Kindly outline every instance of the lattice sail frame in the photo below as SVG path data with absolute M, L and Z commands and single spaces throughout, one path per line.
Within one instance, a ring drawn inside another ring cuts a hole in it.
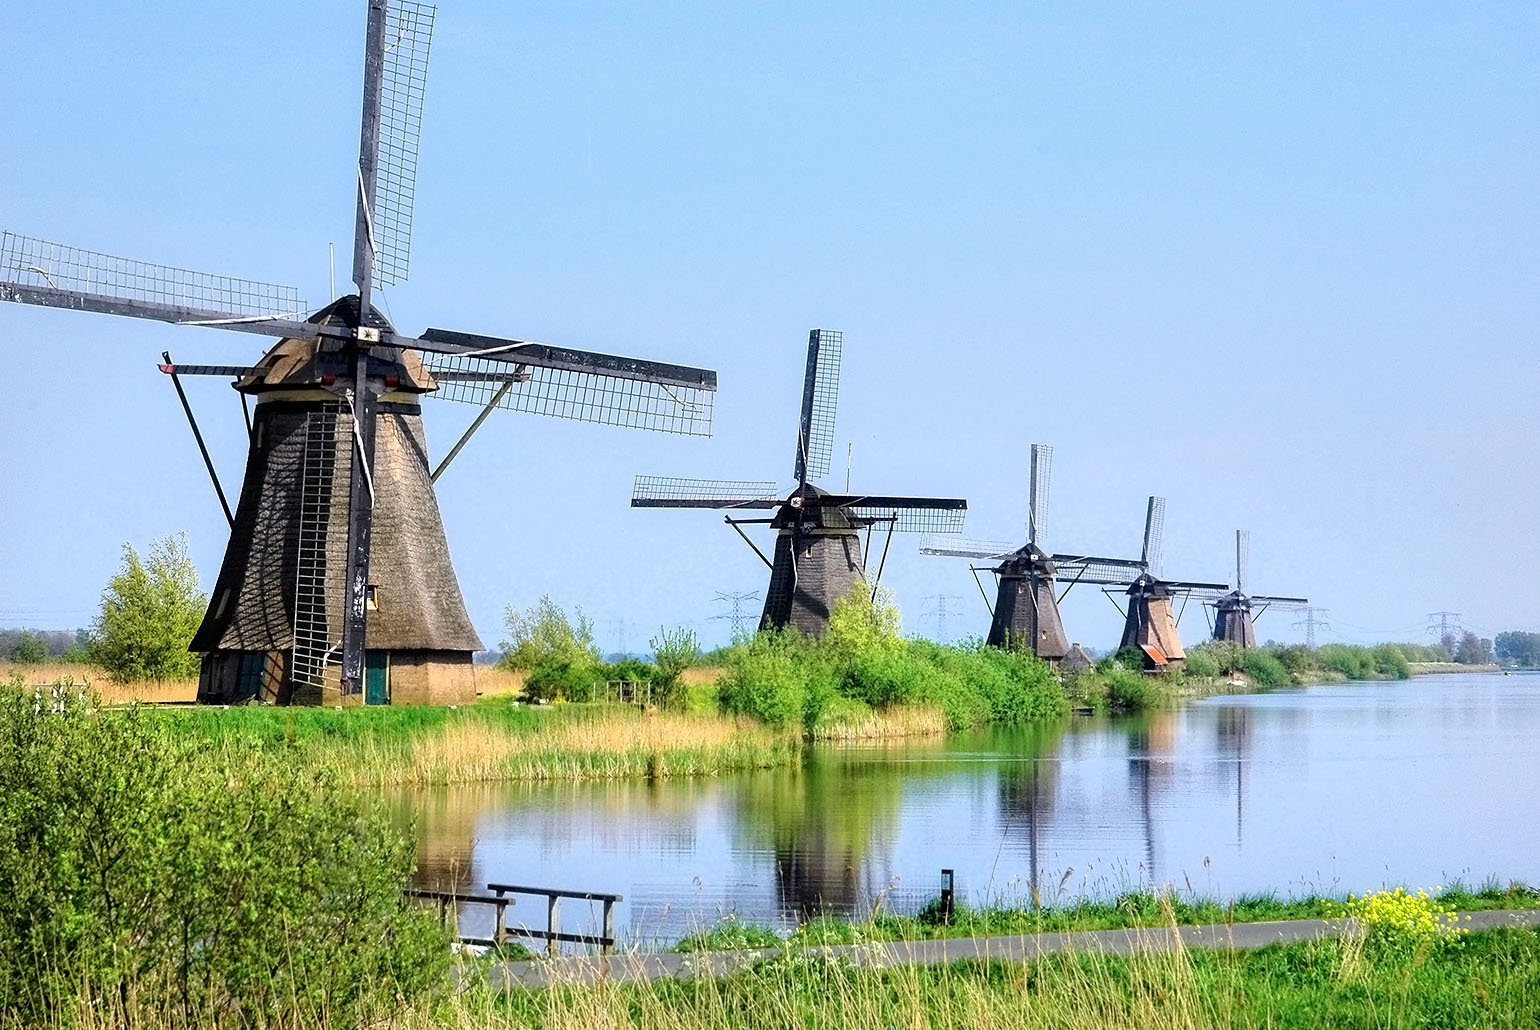
M 1053 449 L 1050 445 L 1033 443 L 1030 450 L 1031 458 L 1027 531 L 1028 542 L 1040 545 L 1045 540 L 1050 496 Z
M 1150 496 L 1147 503 L 1147 515 L 1141 557 L 1146 569 L 1150 574 L 1158 577 L 1161 569 L 1165 510 L 1165 497 Z
M 309 308 L 297 289 L 287 286 L 201 272 L 136 260 L 54 243 L 5 231 L 0 234 L 0 282 L 30 289 L 73 291 L 98 297 L 161 304 L 207 315 L 210 321 L 274 318 L 305 318 Z
M 853 504 L 841 507 L 859 519 L 871 521 L 883 528 L 891 521 L 895 531 L 942 534 L 961 532 L 965 523 L 966 509 L 915 506 L 901 507 Z
M 495 408 L 586 422 L 694 436 L 710 436 L 714 402 L 714 391 L 582 371 L 500 361 L 475 356 L 422 352 L 423 364 L 438 381 L 437 398 L 487 407 L 496 399 Z
M 826 477 L 831 470 L 842 361 L 843 331 L 818 329 L 811 331 L 816 338 L 816 351 L 810 340 L 810 357 L 814 362 L 812 393 L 806 413 L 807 432 L 806 449 L 806 476 L 811 477 Z
M 407 0 L 389 0 L 385 16 L 385 55 L 381 88 L 380 123 L 373 217 L 375 252 L 373 279 L 376 286 L 391 286 L 407 281 L 418 154 L 420 143 L 428 61 L 436 7 Z
M 948 540 L 926 538 L 921 544 L 919 550 L 922 554 L 941 556 L 997 560 L 1005 558 L 1021 549 L 1021 544 L 1003 541 L 971 539 Z
M 768 481 L 745 481 L 637 475 L 635 479 L 632 500 L 633 506 L 682 507 L 732 507 L 772 505 L 780 500 L 776 484 Z

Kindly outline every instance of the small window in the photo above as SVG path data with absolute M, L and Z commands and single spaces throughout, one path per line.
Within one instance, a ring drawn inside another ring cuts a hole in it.
M 366 586 L 366 611 L 378 611 L 377 589 L 375 585 L 371 584 Z

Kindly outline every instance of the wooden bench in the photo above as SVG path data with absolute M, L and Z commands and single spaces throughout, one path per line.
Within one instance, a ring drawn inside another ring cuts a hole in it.
M 447 921 L 450 910 L 465 905 L 488 905 L 494 908 L 494 929 L 491 939 L 456 935 L 461 943 L 495 947 L 507 943 L 517 936 L 546 941 L 548 954 L 557 955 L 559 943 L 573 943 L 597 946 L 605 953 L 613 951 L 615 944 L 613 907 L 624 898 L 621 894 L 543 888 L 502 884 L 488 884 L 487 889 L 494 892 L 491 896 L 447 891 L 410 889 L 405 892 L 408 897 L 437 903 L 441 921 Z M 562 899 L 602 902 L 602 933 L 598 935 L 568 933 L 560 930 L 559 914 Z M 506 909 L 518 903 L 512 894 L 546 898 L 548 922 L 547 929 L 507 926 Z

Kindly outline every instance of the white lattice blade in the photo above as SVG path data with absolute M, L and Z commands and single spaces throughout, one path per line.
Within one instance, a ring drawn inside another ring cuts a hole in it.
M 748 481 L 638 475 L 635 479 L 632 500 L 634 505 L 643 504 L 691 506 L 737 506 L 756 503 L 776 503 L 780 500 L 777 484 L 767 481 Z
M 921 541 L 920 553 L 940 556 L 963 557 L 981 559 L 996 559 L 1005 557 L 1020 549 L 1022 544 L 996 540 L 962 539 L 928 537 Z
M 40 240 L 6 231 L 0 234 L 0 282 L 30 290 L 53 291 L 146 304 L 162 310 L 181 309 L 182 314 L 201 317 L 165 320 L 217 322 L 249 318 L 304 319 L 308 308 L 295 288 L 139 261 Z M 75 306 L 53 302 L 50 306 Z M 167 317 L 152 313 L 146 317 Z

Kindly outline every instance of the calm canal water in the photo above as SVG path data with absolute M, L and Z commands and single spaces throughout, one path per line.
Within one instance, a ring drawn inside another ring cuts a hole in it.
M 1259 891 L 1299 894 L 1501 878 L 1540 883 L 1540 676 L 1458 675 L 1209 698 L 1172 711 L 1125 718 L 1075 718 L 1050 727 L 1007 729 L 888 745 L 814 748 L 805 767 L 686 781 L 517 785 L 422 792 L 402 800 L 418 820 L 422 885 L 479 889 L 490 881 L 622 893 L 615 926 L 630 940 L 667 941 L 736 913 L 744 920 L 786 926 L 810 912 L 864 915 L 878 897 L 903 910 L 936 893 L 941 867 L 955 868 L 959 890 L 974 900 L 1027 897 L 1033 883 L 1046 903 L 1162 885 L 1222 898 Z M 593 924 L 584 907 L 569 902 L 563 918 L 579 931 Z M 513 911 L 543 927 L 543 907 L 531 900 Z

